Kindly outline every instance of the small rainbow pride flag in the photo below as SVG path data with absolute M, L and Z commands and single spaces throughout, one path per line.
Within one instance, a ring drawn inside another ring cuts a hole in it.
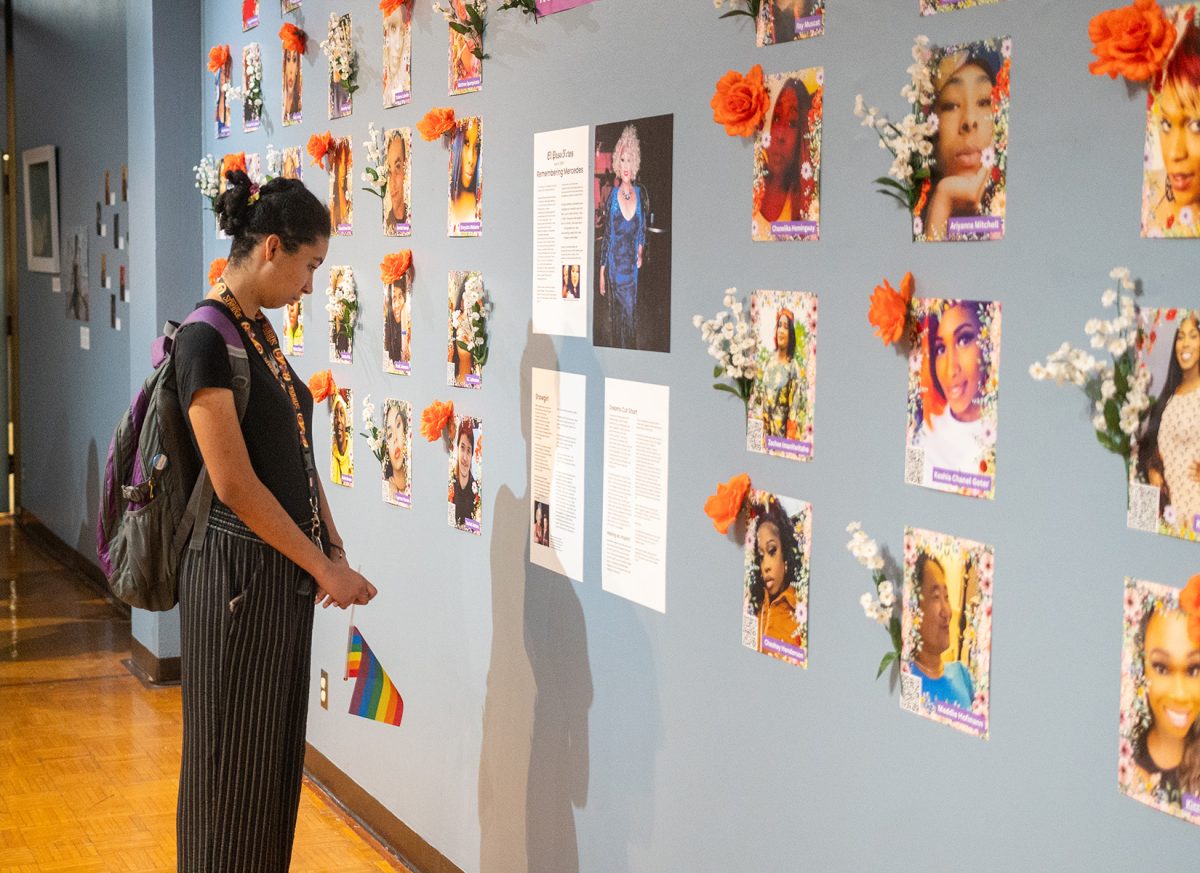
M 348 650 L 346 675 L 356 679 L 349 710 L 350 714 L 399 726 L 403 715 L 403 700 L 385 671 L 370 649 L 358 628 L 352 625 Z

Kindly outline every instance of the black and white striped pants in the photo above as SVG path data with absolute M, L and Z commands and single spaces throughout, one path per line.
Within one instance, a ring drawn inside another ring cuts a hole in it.
M 177 868 L 180 873 L 286 873 L 289 865 L 302 781 L 313 614 L 313 581 L 303 570 L 259 538 L 228 509 L 215 503 L 202 550 L 186 550 L 180 568 L 180 599 L 183 723 L 183 745 L 177 816 Z

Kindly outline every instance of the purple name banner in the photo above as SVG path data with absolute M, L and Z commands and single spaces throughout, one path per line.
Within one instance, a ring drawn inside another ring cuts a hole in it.
M 349 114 L 352 110 L 352 96 L 346 93 L 344 97 L 339 96 L 339 97 L 336 101 L 336 109 L 338 117 L 339 117 Z
M 461 90 L 471 88 L 477 88 L 481 86 L 481 76 L 474 76 L 458 80 L 456 81 L 455 90 Z
M 459 233 L 481 233 L 482 225 L 481 221 L 468 221 L 466 222 L 461 222 L 457 225 Z
M 352 235 L 352 224 L 350 223 L 339 222 L 337 225 L 337 233 L 340 235 Z
M 816 237 L 818 233 L 818 226 L 816 221 L 801 220 L 799 221 L 773 221 L 770 226 L 772 236 L 787 237 Z
M 948 219 L 947 232 L 948 237 L 984 234 L 1004 234 L 1004 219 L 997 216 L 953 216 Z
M 553 14 L 571 9 L 594 2 L 596 0 L 537 0 L 537 10 L 540 15 L 548 15 Z
M 403 493 L 395 493 L 392 498 L 392 502 L 396 505 L 405 508 L 411 508 L 411 496 Z
M 392 96 L 393 104 L 407 104 L 411 98 L 411 90 L 398 90 L 393 92 Z
M 261 119 L 253 119 L 245 121 L 244 126 L 244 132 L 251 132 L 257 130 L 261 125 Z
M 391 361 L 390 366 L 393 373 L 397 373 L 407 375 L 411 375 L 411 363 L 404 361 Z
M 479 522 L 470 518 L 464 519 L 464 526 L 466 530 L 475 533 L 481 533 L 481 527 Z
M 764 636 L 762 639 L 762 652 L 780 655 L 793 659 L 800 664 L 806 664 L 806 649 L 789 644 L 771 637 Z
M 481 376 L 474 374 L 468 374 L 465 379 L 465 383 L 469 386 L 477 387 L 482 384 Z
M 807 458 L 812 456 L 812 443 L 771 436 L 767 436 L 766 441 L 766 447 L 769 453 L 781 454 L 790 457 L 796 457 Z
M 348 364 L 353 362 L 352 351 L 338 351 L 336 353 L 334 362 L 339 363 L 346 363 Z
M 400 235 L 411 235 L 411 223 L 407 222 L 396 222 L 393 227 L 393 233 Z
M 294 113 L 290 113 L 285 115 L 285 120 L 292 123 L 298 123 L 302 121 L 302 110 Z
M 985 475 L 934 467 L 932 473 L 932 480 L 934 484 L 967 488 L 982 491 L 987 491 L 991 489 L 992 477 Z
M 1192 816 L 1200 816 L 1200 797 L 1185 792 L 1182 796 L 1182 807 L 1184 812 Z
M 342 474 L 340 477 L 340 484 L 345 487 L 353 487 L 353 475 L 349 474 Z
M 808 34 L 823 29 L 823 15 L 815 15 L 802 18 L 796 20 L 795 27 L 795 34 L 798 35 Z
M 257 15 L 253 15 L 245 20 L 244 25 L 244 31 L 251 29 L 259 24 L 261 18 Z
M 1192 529 L 1193 533 L 1200 533 L 1200 513 L 1192 516 Z
M 939 701 L 935 705 L 935 714 L 964 726 L 981 735 L 986 731 L 986 717 L 967 711 L 956 705 Z

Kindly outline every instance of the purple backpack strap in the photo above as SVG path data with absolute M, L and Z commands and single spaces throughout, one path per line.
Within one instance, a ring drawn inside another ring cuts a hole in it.
M 222 336 L 227 346 L 231 346 L 239 350 L 245 349 L 239 328 L 226 316 L 214 307 L 206 306 L 200 306 L 191 313 L 180 326 L 181 328 L 189 323 L 200 322 L 207 324 L 217 330 Z

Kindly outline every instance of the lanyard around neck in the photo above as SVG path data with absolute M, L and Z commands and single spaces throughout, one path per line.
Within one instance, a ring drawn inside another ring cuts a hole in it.
M 236 298 L 221 278 L 214 287 L 220 298 L 237 320 L 244 334 L 248 337 L 265 364 L 288 395 L 293 405 L 299 435 L 303 449 L 307 452 L 310 448 L 302 408 L 294 386 L 291 372 L 279 344 L 278 339 L 269 321 L 261 311 L 257 314 L 256 321 L 260 328 L 270 350 L 270 354 L 259 340 L 248 317 Z

